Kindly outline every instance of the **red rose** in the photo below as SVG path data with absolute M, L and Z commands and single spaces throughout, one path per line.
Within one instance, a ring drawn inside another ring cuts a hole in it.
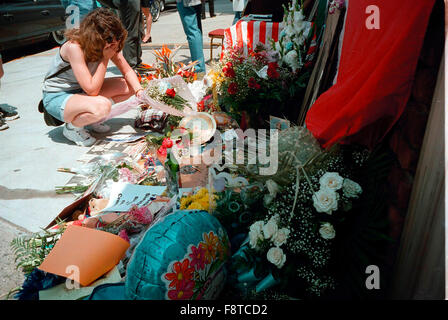
M 226 66 L 229 68 L 232 68 L 233 66 L 232 62 L 227 62 Z
M 237 83 L 233 82 L 232 82 L 229 86 L 227 90 L 229 94 L 233 95 L 237 93 L 238 91 L 238 87 Z
M 256 81 L 254 77 L 251 77 L 248 81 L 248 85 L 249 87 L 254 89 L 259 90 L 261 87 Z
M 278 66 L 277 62 L 272 62 L 268 64 L 268 69 L 267 73 L 269 77 L 275 79 L 279 78 L 280 75 L 277 70 Z
M 236 74 L 235 73 L 234 69 L 231 67 L 225 67 L 224 69 L 223 67 L 223 72 L 225 76 L 230 78 L 234 78 Z
M 166 93 L 167 95 L 174 98 L 176 95 L 176 93 L 174 89 L 172 88 L 168 89 L 167 88 Z
M 171 148 L 173 145 L 173 141 L 169 138 L 164 138 L 162 142 L 162 147 L 166 149 Z

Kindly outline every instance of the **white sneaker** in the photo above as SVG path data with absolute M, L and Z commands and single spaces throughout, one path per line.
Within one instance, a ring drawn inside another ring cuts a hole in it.
M 93 130 L 95 132 L 100 133 L 104 133 L 109 132 L 111 128 L 107 125 L 103 123 L 95 123 L 97 124 L 93 124 L 89 125 L 89 128 Z
M 89 134 L 85 129 L 71 126 L 71 128 L 70 129 L 69 124 L 65 123 L 63 130 L 63 135 L 69 140 L 75 143 L 80 146 L 88 147 L 93 145 L 96 141 L 96 139 Z

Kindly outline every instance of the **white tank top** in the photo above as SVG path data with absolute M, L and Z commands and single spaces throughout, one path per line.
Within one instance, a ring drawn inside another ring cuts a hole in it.
M 66 71 L 61 73 L 55 77 L 45 80 L 43 84 L 43 91 L 50 92 L 54 92 L 69 91 L 81 89 L 81 87 L 76 78 L 71 68 Z M 55 73 L 69 65 L 69 62 L 64 61 L 61 56 L 59 49 L 52 62 L 51 68 L 50 69 L 45 76 L 45 78 Z M 100 62 L 98 61 L 96 62 L 90 62 L 87 64 L 89 71 L 93 76 Z

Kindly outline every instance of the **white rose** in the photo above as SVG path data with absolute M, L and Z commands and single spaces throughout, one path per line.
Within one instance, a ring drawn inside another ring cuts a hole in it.
M 262 240 L 263 238 L 262 232 L 264 223 L 263 221 L 257 221 L 250 226 L 249 233 L 249 243 L 252 248 L 256 248 L 257 246 L 258 240 Z
M 270 179 L 266 181 L 266 186 L 268 190 L 270 195 L 274 197 L 276 196 L 280 189 L 280 188 L 276 182 L 271 179 Z
M 342 187 L 344 195 L 350 198 L 357 198 L 360 193 L 362 193 L 362 189 L 360 185 L 357 183 L 349 179 L 344 179 L 343 185 Z
M 327 188 L 333 190 L 338 190 L 342 187 L 343 181 L 344 179 L 336 172 L 327 172 L 321 177 L 319 181 L 321 188 Z
M 286 64 L 289 65 L 295 72 L 299 67 L 299 60 L 297 52 L 294 50 L 290 50 L 283 59 Z
M 326 188 L 322 188 L 317 192 L 313 194 L 313 202 L 315 209 L 316 207 L 317 212 L 323 212 L 329 214 L 330 214 L 338 208 L 338 194 L 333 190 Z
M 273 244 L 278 247 L 279 247 L 285 243 L 286 243 L 290 233 L 290 230 L 286 228 L 281 228 L 273 235 L 272 240 Z
M 303 14 L 302 15 L 302 11 L 298 11 L 294 12 L 294 23 L 297 24 L 301 24 L 301 23 L 305 18 Z
M 263 226 L 263 231 L 264 237 L 265 239 L 269 239 L 277 232 L 278 228 L 277 222 L 272 218 Z
M 319 230 L 320 235 L 325 239 L 333 239 L 335 236 L 335 231 L 333 227 L 330 223 L 324 223 Z
M 279 268 L 279 269 L 282 268 L 286 260 L 286 256 L 281 248 L 276 247 L 272 247 L 267 253 L 267 260 Z

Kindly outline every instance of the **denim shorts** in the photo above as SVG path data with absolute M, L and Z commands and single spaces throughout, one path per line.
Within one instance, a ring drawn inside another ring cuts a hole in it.
M 64 122 L 64 112 L 66 104 L 68 100 L 73 94 L 82 93 L 82 88 L 77 90 L 68 91 L 54 92 L 49 92 L 43 91 L 43 104 L 48 113 L 59 120 Z

